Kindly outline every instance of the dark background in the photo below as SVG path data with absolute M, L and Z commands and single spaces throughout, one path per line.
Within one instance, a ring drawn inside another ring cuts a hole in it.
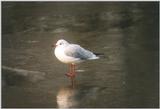
M 159 2 L 2 2 L 2 107 L 74 107 L 145 107 L 159 107 L 159 44 Z M 54 50 L 51 49 L 51 44 L 62 38 L 72 43 L 77 43 L 86 48 L 92 51 L 103 52 L 107 58 L 86 62 L 79 65 L 77 69 L 78 75 L 76 79 L 76 88 L 70 88 L 70 82 L 64 75 L 67 71 L 67 65 L 59 62 L 53 54 Z

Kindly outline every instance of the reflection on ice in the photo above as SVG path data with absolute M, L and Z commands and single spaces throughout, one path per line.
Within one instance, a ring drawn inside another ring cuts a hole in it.
M 76 93 L 74 89 L 75 88 L 69 87 L 64 87 L 60 89 L 57 95 L 57 104 L 59 108 L 67 108 L 74 107 L 78 104 L 75 98 Z
M 56 107 L 63 108 L 75 108 L 92 107 L 100 104 L 96 101 L 99 100 L 104 103 L 106 98 L 101 97 L 103 96 L 103 95 L 106 91 L 107 87 L 101 87 L 94 85 L 79 84 L 74 88 L 71 87 L 71 86 L 60 88 L 60 89 L 57 94 L 57 100 L 56 98 L 57 104 L 58 106 Z

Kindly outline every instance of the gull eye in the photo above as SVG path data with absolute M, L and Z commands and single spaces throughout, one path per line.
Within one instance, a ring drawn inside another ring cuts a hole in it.
M 62 43 L 59 44 L 62 45 Z

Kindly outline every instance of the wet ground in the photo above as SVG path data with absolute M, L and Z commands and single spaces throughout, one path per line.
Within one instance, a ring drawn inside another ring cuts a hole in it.
M 137 3 L 117 3 L 119 2 L 112 3 L 108 2 L 104 3 L 70 2 L 71 3 L 45 2 L 33 2 L 29 3 L 21 2 L 3 2 L 2 5 L 2 107 L 158 107 L 158 99 L 159 93 L 158 86 L 159 82 L 158 65 L 159 56 L 158 51 L 159 30 L 158 26 L 159 22 L 158 13 L 158 2 L 152 3 L 153 2 L 145 3 L 141 2 Z M 68 66 L 58 61 L 54 55 L 50 45 L 54 43 L 61 38 L 63 38 L 72 43 L 77 43 L 91 51 L 104 53 L 106 57 L 98 60 L 90 61 L 79 64 L 77 68 L 78 75 L 76 79 L 76 86 L 72 88 L 68 79 L 64 74 L 68 71 Z

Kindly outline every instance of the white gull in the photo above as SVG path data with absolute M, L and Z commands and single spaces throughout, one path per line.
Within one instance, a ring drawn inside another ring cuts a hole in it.
M 55 45 L 51 45 L 55 47 L 54 54 L 55 52 L 55 56 L 59 59 L 58 60 L 62 62 L 70 65 L 70 70 L 66 75 L 72 79 L 74 78 L 76 73 L 75 72 L 75 64 L 88 60 L 99 59 L 98 55 L 97 57 L 98 53 L 97 55 L 92 52 L 81 47 L 80 45 L 76 44 L 71 44 L 65 40 L 64 39 L 60 39 L 60 41 L 59 39 Z

